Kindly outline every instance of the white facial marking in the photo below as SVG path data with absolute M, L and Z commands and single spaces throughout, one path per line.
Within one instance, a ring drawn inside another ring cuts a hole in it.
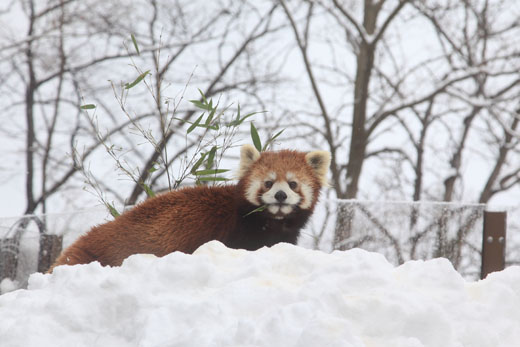
M 268 207 L 268 211 L 273 214 L 277 214 L 279 212 L 280 208 L 279 206 L 275 205 L 269 205 Z
M 262 186 L 262 182 L 259 180 L 252 180 L 249 185 L 246 191 L 245 196 L 248 201 L 255 205 L 259 206 L 260 202 L 258 198 L 258 193 Z
M 295 193 L 289 186 L 287 182 L 275 182 L 271 188 L 266 192 L 262 196 L 262 201 L 267 204 L 276 204 L 281 203 L 275 198 L 276 192 L 283 191 L 287 195 L 287 199 L 282 203 L 289 205 L 295 205 L 299 203 L 301 199 L 299 194 Z
M 311 187 L 308 184 L 304 183 L 300 183 L 300 190 L 303 196 L 303 201 L 301 205 L 299 206 L 303 209 L 307 209 L 311 207 L 313 196 L 313 191 Z
M 254 205 L 259 206 L 263 204 L 267 205 L 267 211 L 277 219 L 283 219 L 285 215 L 292 213 L 297 205 L 303 209 L 307 209 L 311 207 L 313 200 L 313 190 L 310 185 L 297 179 L 297 175 L 293 172 L 287 172 L 282 179 L 287 179 L 282 181 L 276 181 L 277 177 L 276 172 L 268 172 L 263 179 L 255 179 L 251 180 L 246 190 L 246 199 Z M 279 202 L 276 198 L 276 193 L 283 192 L 286 196 L 285 200 Z M 258 193 L 270 186 L 265 183 L 269 181 L 274 183 L 259 198 Z M 289 182 L 297 182 L 297 193 L 290 187 Z
M 280 208 L 280 209 L 283 214 L 288 214 L 292 212 L 293 211 L 293 207 L 290 205 L 285 205 Z

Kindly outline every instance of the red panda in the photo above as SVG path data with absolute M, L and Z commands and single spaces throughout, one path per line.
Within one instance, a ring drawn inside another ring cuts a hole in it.
M 244 145 L 241 149 L 238 183 L 234 185 L 189 187 L 169 192 L 147 200 L 109 222 L 94 227 L 65 250 L 51 267 L 49 273 L 58 265 L 73 265 L 97 261 L 103 265 L 118 266 L 130 255 L 140 253 L 150 253 L 160 257 L 175 251 L 191 253 L 208 241 L 217 240 L 232 248 L 254 250 L 281 242 L 296 243 L 300 231 L 312 213 L 319 197 L 320 188 L 326 185 L 326 176 L 330 162 L 330 153 L 325 151 L 300 152 L 291 150 L 270 151 L 259 153 L 252 145 Z

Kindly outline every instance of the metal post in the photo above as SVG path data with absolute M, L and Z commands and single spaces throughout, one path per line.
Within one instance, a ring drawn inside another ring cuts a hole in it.
M 506 234 L 506 230 L 507 212 L 494 212 L 484 211 L 483 243 L 482 241 L 482 256 L 481 279 L 483 279 L 490 273 L 496 271 L 502 271 L 505 267 L 505 256 Z

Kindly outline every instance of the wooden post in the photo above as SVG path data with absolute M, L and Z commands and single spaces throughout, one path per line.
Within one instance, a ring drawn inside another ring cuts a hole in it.
M 484 211 L 483 243 L 482 241 L 482 256 L 481 279 L 483 279 L 490 273 L 496 271 L 502 271 L 505 267 L 505 256 L 506 234 L 506 230 L 507 212 L 494 212 Z
M 37 271 L 44 273 L 49 269 L 61 252 L 62 246 L 63 236 L 59 235 L 40 234 L 40 249 L 38 257 L 38 266 Z
M 19 249 L 19 245 L 20 239 L 15 234 L 15 237 L 11 237 L 0 240 L 0 280 L 1 282 L 4 278 L 15 279 L 17 270 L 18 263 Z

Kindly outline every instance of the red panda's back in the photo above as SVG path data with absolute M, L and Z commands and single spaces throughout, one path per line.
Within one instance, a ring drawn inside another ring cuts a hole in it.
M 86 234 L 81 237 L 58 258 L 54 266 L 66 264 L 71 265 L 98 261 L 103 265 L 119 266 L 124 259 L 133 254 L 146 253 L 162 256 L 175 251 L 191 253 L 201 245 L 211 240 L 223 240 L 236 224 L 235 198 L 236 186 L 235 185 L 211 187 L 204 186 L 186 188 L 166 193 L 145 201 L 110 222 L 93 228 Z

